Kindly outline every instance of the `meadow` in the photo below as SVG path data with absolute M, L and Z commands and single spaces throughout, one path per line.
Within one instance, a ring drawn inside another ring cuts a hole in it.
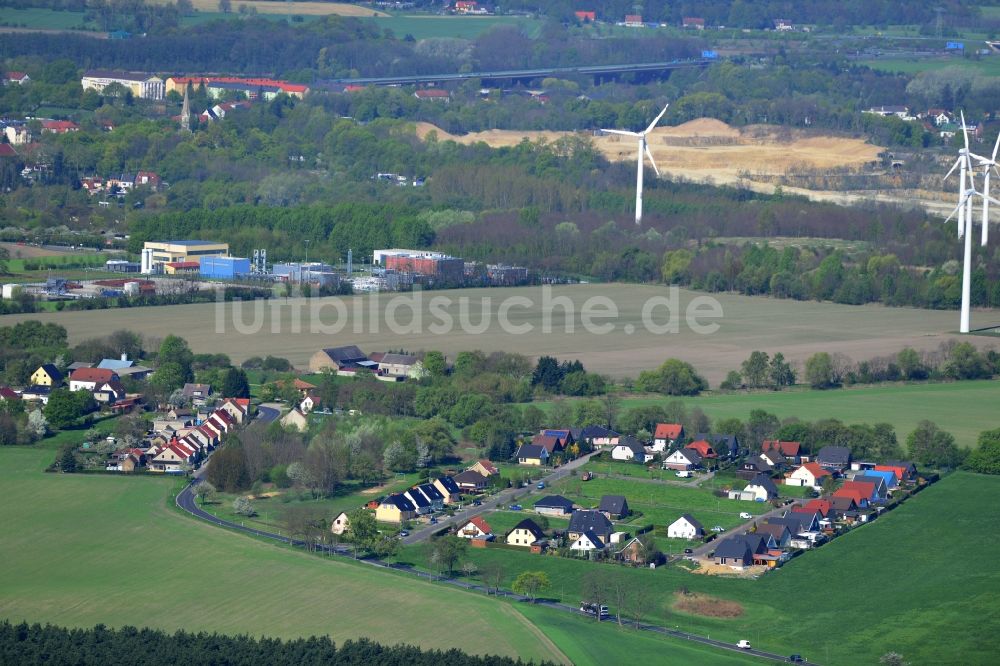
M 87 21 L 83 12 L 61 11 L 42 8 L 25 8 L 1 7 L 0 12 L 0 24 L 12 27 L 16 26 L 44 30 L 96 30 L 97 26 L 93 22 Z
M 445 38 L 475 39 L 481 34 L 499 26 L 517 26 L 527 35 L 533 38 L 537 36 L 543 26 L 541 21 L 524 17 L 498 16 L 448 16 L 426 15 L 389 15 L 372 19 L 373 24 L 381 29 L 389 29 L 398 37 L 409 35 L 416 39 Z
M 71 344 L 124 327 L 156 338 L 170 332 L 183 335 L 198 353 L 228 353 L 236 363 L 254 355 L 279 354 L 302 368 L 318 348 L 356 343 L 366 352 L 398 348 L 403 336 L 409 351 L 438 349 L 453 357 L 462 350 L 509 351 L 534 356 L 553 355 L 561 359 L 580 359 L 588 369 L 618 377 L 635 376 L 672 356 L 690 362 L 715 386 L 753 351 L 780 352 L 799 367 L 815 351 L 839 352 L 857 360 L 896 353 L 905 346 L 932 351 L 948 340 L 968 339 L 981 346 L 997 345 L 991 338 L 957 336 L 958 313 L 871 305 L 857 306 L 722 294 L 707 295 L 678 288 L 675 303 L 667 286 L 609 284 L 454 290 L 314 299 L 276 299 L 270 302 L 201 304 L 0 317 L 0 326 L 31 318 L 60 323 L 68 328 Z M 689 307 L 716 302 L 723 313 L 718 319 L 702 318 L 695 323 L 719 326 L 713 333 L 699 333 L 685 323 Z M 582 317 L 585 304 L 593 312 L 618 312 L 615 317 L 595 316 L 591 322 L 612 327 L 602 332 L 587 332 Z M 997 318 L 996 311 L 977 311 L 972 317 L 977 327 Z M 510 325 L 504 328 L 499 322 L 502 305 Z M 669 331 L 671 312 L 678 331 Z
M 728 418 L 747 419 L 752 410 L 761 409 L 777 415 L 781 419 L 794 417 L 804 421 L 834 418 L 847 423 L 888 423 L 894 426 L 901 443 L 921 420 L 928 419 L 956 437 L 959 446 L 972 448 L 980 431 L 1000 427 L 1000 380 L 979 380 L 943 383 L 889 384 L 863 386 L 823 391 L 800 389 L 782 391 L 715 393 L 679 399 L 689 408 L 699 407 L 713 420 Z M 659 396 L 624 397 L 621 402 L 621 410 L 652 405 L 664 405 L 675 399 Z M 547 410 L 552 402 L 537 402 L 537 406 Z
M 561 494 L 584 507 L 597 508 L 603 495 L 616 494 L 625 496 L 633 512 L 642 513 L 627 521 L 635 527 L 653 524 L 662 527 L 673 522 L 683 513 L 690 513 L 708 529 L 716 525 L 726 529 L 745 522 L 738 517 L 741 512 L 760 514 L 772 508 L 769 504 L 732 500 L 716 497 L 712 492 L 713 486 L 699 487 L 683 487 L 672 485 L 616 479 L 597 478 L 584 482 L 577 477 L 569 477 L 551 488 L 554 493 Z
M 53 459 L 57 444 L 65 443 L 71 434 L 35 448 L 0 448 L 0 481 L 8 498 L 0 509 L 6 535 L 0 543 L 0 556 L 6 564 L 0 571 L 0 618 L 45 622 L 67 626 L 122 625 L 150 626 L 169 631 L 196 625 L 199 630 L 290 638 L 328 633 L 336 641 L 364 636 L 389 644 L 404 642 L 427 648 L 457 647 L 476 654 L 502 654 L 566 664 L 604 664 L 603 655 L 629 649 L 645 655 L 670 654 L 670 664 L 697 657 L 701 664 L 747 663 L 746 659 L 666 638 L 620 632 L 610 626 L 588 636 L 575 636 L 581 622 L 556 612 L 503 601 L 344 560 L 330 560 L 213 527 L 183 514 L 172 505 L 179 481 L 167 478 L 45 474 L 40 471 Z
M 987 76 L 1000 76 L 1000 59 L 995 56 L 989 56 L 979 59 L 970 59 L 951 57 L 909 59 L 883 58 L 859 61 L 859 63 L 876 70 L 896 73 L 915 74 L 926 71 L 934 71 L 947 68 L 969 68 Z
M 475 549 L 468 556 L 481 568 L 488 563 L 503 563 L 509 582 L 520 570 L 544 570 L 553 582 L 545 596 L 578 604 L 584 578 L 591 571 L 623 582 L 630 591 L 642 588 L 654 598 L 650 620 L 731 642 L 746 638 L 762 649 L 783 653 L 797 652 L 821 664 L 873 664 L 888 651 L 900 652 L 910 664 L 994 664 L 993 636 L 1000 628 L 1000 571 L 992 564 L 994 545 L 1000 537 L 1000 520 L 990 506 L 1000 487 L 1000 478 L 956 472 L 871 524 L 859 528 L 757 580 L 722 578 L 691 574 L 674 565 L 651 570 L 598 564 L 576 559 L 534 555 L 503 549 Z M 681 590 L 736 603 L 743 614 L 726 620 L 676 610 L 674 604 Z M 426 548 L 414 545 L 400 557 L 417 564 L 426 563 Z

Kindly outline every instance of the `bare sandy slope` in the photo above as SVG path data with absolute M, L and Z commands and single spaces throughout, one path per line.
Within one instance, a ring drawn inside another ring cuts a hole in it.
M 818 168 L 857 166 L 875 160 L 882 149 L 857 138 L 813 135 L 767 126 L 751 126 L 740 130 L 714 119 L 701 118 L 677 126 L 656 128 L 649 137 L 649 144 L 660 171 L 695 179 L 707 177 L 735 179 L 739 171 L 745 171 L 779 174 L 800 165 Z M 436 131 L 440 140 L 448 139 L 467 144 L 483 141 L 494 147 L 515 145 L 524 139 L 555 141 L 574 132 L 493 130 L 458 136 L 449 134 L 431 124 L 417 123 L 417 135 L 424 138 L 430 131 Z M 638 143 L 627 137 L 607 135 L 592 137 L 595 144 L 610 160 L 635 161 Z
M 411 351 L 438 349 L 452 357 L 461 350 L 512 351 L 534 356 L 549 354 L 564 359 L 580 358 L 588 369 L 616 376 L 634 376 L 672 356 L 690 361 L 716 386 L 729 370 L 736 369 L 752 350 L 779 351 L 798 365 L 816 351 L 839 352 L 858 359 L 895 353 L 905 346 L 934 351 L 945 340 L 957 339 L 958 312 L 831 304 L 728 295 L 707 296 L 679 289 L 679 332 L 656 333 L 643 323 L 642 310 L 653 299 L 670 295 L 666 287 L 611 284 L 564 286 L 546 290 L 541 287 L 427 292 L 419 296 L 411 294 L 349 297 L 342 299 L 294 299 L 242 304 L 240 317 L 234 317 L 233 304 L 205 304 L 98 311 L 52 313 L 0 317 L 0 326 L 31 318 L 66 325 L 72 344 L 125 327 L 159 339 L 171 332 L 185 337 L 196 352 L 227 353 L 236 363 L 251 356 L 271 354 L 289 358 L 295 366 L 306 367 L 311 354 L 322 347 L 356 344 L 367 352 L 404 348 Z M 724 313 L 714 334 L 696 334 L 684 322 L 684 312 L 694 297 L 716 299 Z M 612 324 L 610 333 L 587 332 L 580 317 L 584 303 L 594 297 L 608 298 L 620 314 L 615 318 L 594 320 L 596 324 Z M 999 311 L 974 312 L 975 327 L 1000 323 Z M 505 302 L 511 325 L 532 327 L 526 332 L 506 331 L 496 322 Z M 572 332 L 566 331 L 563 307 L 554 301 L 565 296 L 575 310 Z M 653 323 L 666 324 L 668 307 L 660 304 L 653 312 Z M 462 332 L 462 307 L 471 328 L 490 318 L 480 331 Z M 995 344 L 990 338 L 967 338 L 982 347 Z M 446 316 L 454 322 L 450 330 L 440 331 Z M 433 310 L 432 298 L 449 299 Z M 420 323 L 411 324 L 415 310 Z M 341 330 L 333 330 L 339 318 Z

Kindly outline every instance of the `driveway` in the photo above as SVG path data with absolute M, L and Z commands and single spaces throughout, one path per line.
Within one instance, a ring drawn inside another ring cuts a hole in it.
M 516 498 L 520 499 L 537 492 L 532 484 L 531 489 L 523 488 L 511 488 L 503 491 L 492 497 L 483 499 L 481 505 L 477 506 L 471 505 L 457 512 L 454 516 L 439 520 L 437 524 L 430 524 L 411 532 L 409 536 L 404 539 L 403 543 L 409 545 L 428 539 L 435 533 L 447 527 L 454 527 L 463 525 L 472 517 L 479 514 L 497 509 L 500 505 L 512 503 Z M 548 486 L 569 475 L 571 471 L 579 468 L 584 465 L 595 452 L 584 455 L 554 470 L 546 476 L 539 479 L 534 483 L 543 482 Z M 540 472 L 547 468 L 539 467 Z
M 692 559 L 698 559 L 706 557 L 708 553 L 714 551 L 720 541 L 729 536 L 736 534 L 743 534 L 747 532 L 757 523 L 762 522 L 766 519 L 772 517 L 778 517 L 791 510 L 794 506 L 803 505 L 809 501 L 808 499 L 796 499 L 791 504 L 773 509 L 766 513 L 759 515 L 748 521 L 721 534 L 714 540 L 696 548 L 693 553 L 687 556 Z

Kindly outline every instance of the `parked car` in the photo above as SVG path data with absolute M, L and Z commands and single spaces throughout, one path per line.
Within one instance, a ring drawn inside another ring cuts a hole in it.
M 752 514 L 748 512 L 741 512 L 740 514 L 740 518 L 748 520 L 753 518 Z
M 514 511 L 520 511 L 522 510 L 522 506 L 518 504 L 512 504 L 514 505 L 510 505 L 509 510 Z
M 747 650 L 751 649 L 751 645 L 749 641 L 744 639 L 745 640 L 740 640 L 736 645 L 738 648 L 743 649 L 747 649 Z
M 479 506 L 482 504 L 481 500 L 478 499 L 474 499 L 472 503 L 473 506 Z
M 546 487 L 544 482 L 539 482 L 536 487 L 539 490 L 541 490 L 545 488 Z
M 677 471 L 675 475 L 679 478 L 691 478 L 693 474 L 689 471 L 685 471 L 681 470 L 683 471 Z
M 609 611 L 607 605 L 599 605 L 587 602 L 581 602 L 580 608 L 580 612 L 593 616 L 599 616 L 601 620 L 609 617 Z
M 430 524 L 436 524 L 438 523 L 438 519 L 436 517 L 432 516 L 430 519 Z
M 689 548 L 685 548 L 683 552 L 685 553 L 683 554 L 691 554 L 693 553 L 693 549 Z
M 798 654 L 793 654 L 789 656 L 788 661 L 794 663 L 800 663 L 804 662 L 804 660 L 802 656 Z
M 406 530 L 400 530 L 398 534 L 399 534 L 400 537 L 407 537 L 409 536 L 409 532 Z
M 725 531 L 725 529 L 724 528 L 718 525 L 717 525 L 712 528 L 712 532 L 721 533 Z

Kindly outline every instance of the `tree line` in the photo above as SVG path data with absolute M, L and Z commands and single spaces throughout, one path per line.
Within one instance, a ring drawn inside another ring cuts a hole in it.
M 55 665 L 68 664 L 93 666 L 121 662 L 166 666 L 181 663 L 196 665 L 218 663 L 219 655 L 225 655 L 225 662 L 231 664 L 255 664 L 393 666 L 404 664 L 420 665 L 491 666 L 522 665 L 522 660 L 498 656 L 471 656 L 457 649 L 427 650 L 408 645 L 385 646 L 365 638 L 345 641 L 338 646 L 327 636 L 285 640 L 265 637 L 255 638 L 247 635 L 229 636 L 213 633 L 179 630 L 171 634 L 157 629 L 126 626 L 116 629 L 99 624 L 91 628 L 64 628 L 47 624 L 12 623 L 5 619 L 0 625 L 0 662 L 12 665 L 47 663 Z

